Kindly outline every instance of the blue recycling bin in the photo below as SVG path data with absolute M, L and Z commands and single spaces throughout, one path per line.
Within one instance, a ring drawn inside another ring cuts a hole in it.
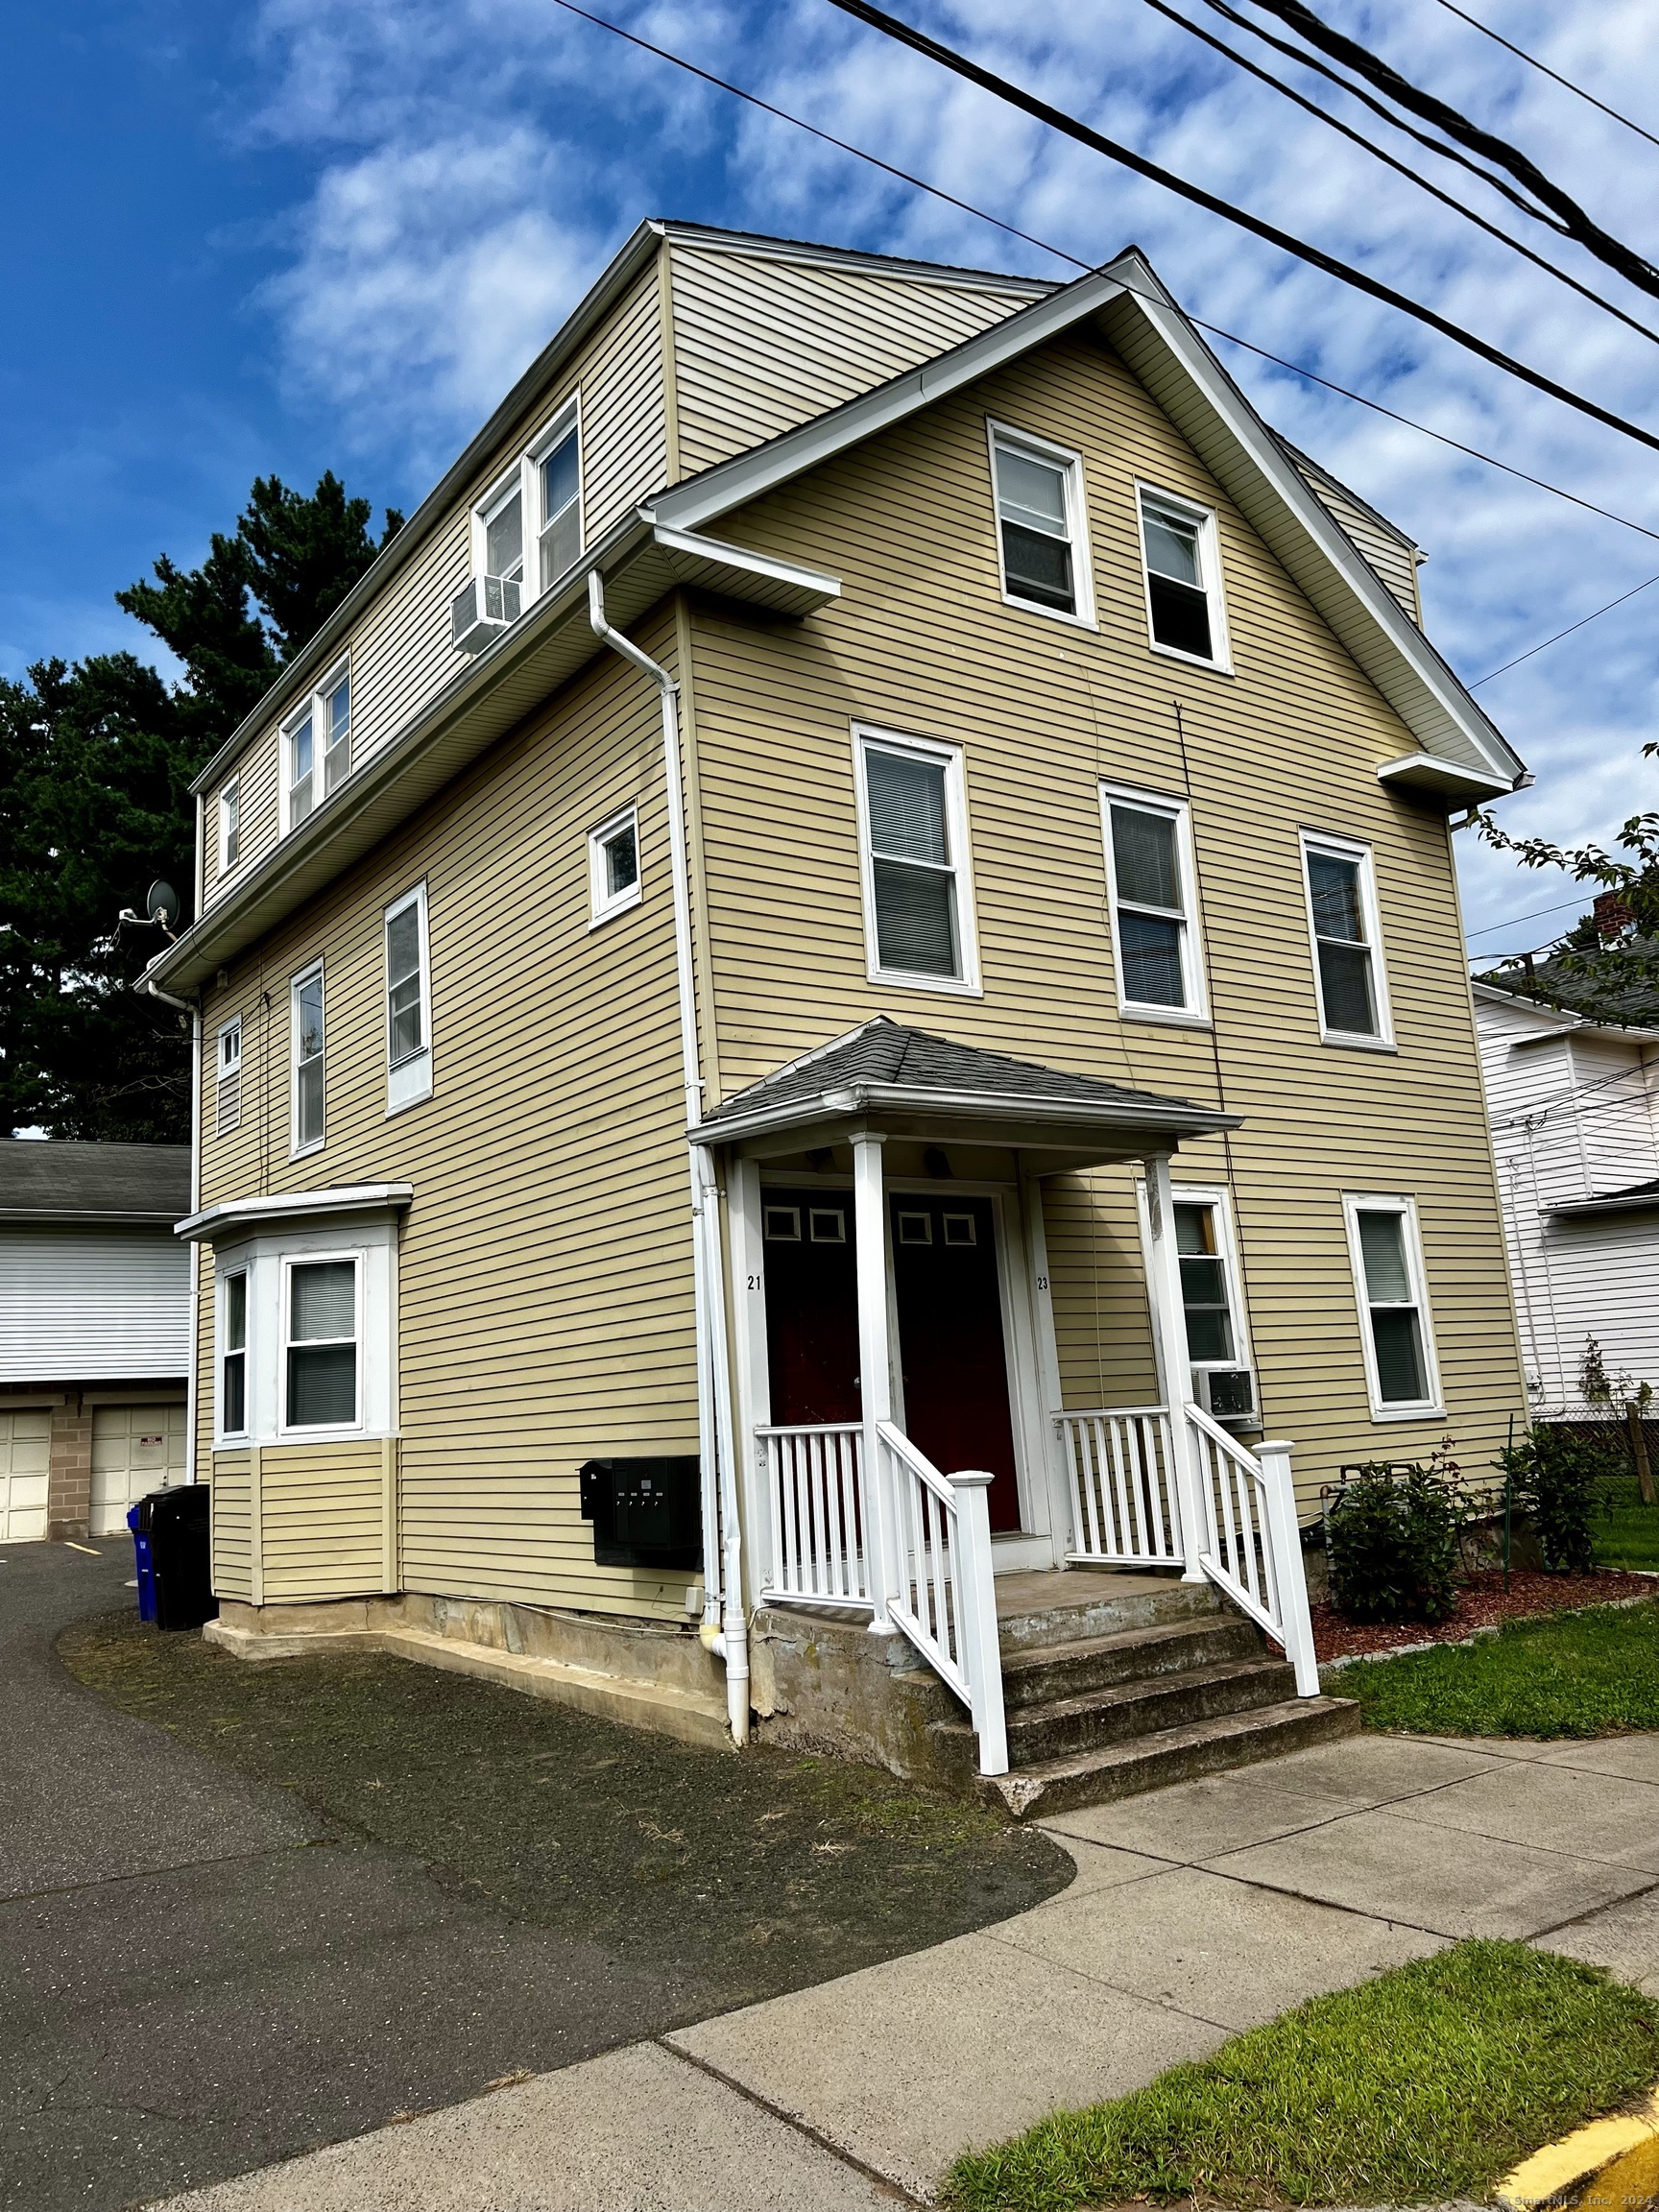
M 154 1623 L 156 1619 L 156 1590 L 151 1539 L 141 1503 L 131 1507 L 127 1516 L 127 1524 L 133 1536 L 138 1597 L 138 1612 L 141 1622 Z

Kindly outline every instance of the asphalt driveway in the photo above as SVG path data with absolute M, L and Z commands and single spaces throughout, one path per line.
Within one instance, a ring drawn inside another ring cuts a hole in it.
M 0 2204 L 35 2212 L 118 2207 L 229 2175 L 481 2090 L 505 2076 L 560 2067 L 685 2020 L 685 1994 L 593 1946 L 482 1909 L 433 1885 L 420 1862 L 333 1829 L 288 1791 L 254 1783 L 188 1750 L 162 1730 L 115 1712 L 66 1675 L 51 1647 L 65 1623 L 124 1602 L 131 1551 L 107 1541 L 96 1557 L 53 1544 L 0 1551 Z

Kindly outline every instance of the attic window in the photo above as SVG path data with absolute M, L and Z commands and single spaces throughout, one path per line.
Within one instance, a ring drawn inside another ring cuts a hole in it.
M 1214 515 L 1210 511 L 1142 489 L 1139 495 L 1148 616 L 1154 650 L 1212 665 L 1228 665 L 1225 619 L 1219 587 L 1219 565 Z
M 1027 435 L 993 423 L 991 441 L 1003 599 L 1065 618 L 1091 621 L 1079 455 Z

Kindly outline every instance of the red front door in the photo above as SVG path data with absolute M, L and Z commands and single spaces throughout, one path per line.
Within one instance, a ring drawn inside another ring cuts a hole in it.
M 898 1326 L 895 1366 L 902 1380 L 903 1427 L 922 1451 L 944 1472 L 987 1468 L 994 1476 L 988 1499 L 992 1529 L 1018 1529 L 1020 1513 L 993 1210 L 988 1199 L 926 1194 L 890 1197 L 892 1249 Z M 854 1421 L 861 1417 L 853 1197 L 848 1190 L 767 1189 L 762 1191 L 771 1420 L 781 1426 Z

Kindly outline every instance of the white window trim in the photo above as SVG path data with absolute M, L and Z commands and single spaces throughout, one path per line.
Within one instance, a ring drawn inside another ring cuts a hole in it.
M 1342 1201 L 1355 1288 L 1371 1415 L 1374 1422 L 1418 1421 L 1444 1417 L 1444 1405 L 1423 1257 L 1416 1198 L 1403 1193 L 1343 1192 Z M 1371 1309 L 1358 1227 L 1360 1212 L 1393 1212 L 1405 1221 L 1404 1242 L 1409 1282 L 1416 1308 L 1424 1366 L 1431 1395 L 1423 1400 L 1406 1403 L 1382 1399 L 1371 1323 Z
M 1190 805 L 1184 800 L 1100 781 L 1099 795 L 1115 977 L 1120 1015 L 1127 1019 L 1191 1027 L 1211 1026 Z M 1111 812 L 1114 802 L 1162 815 L 1174 822 L 1185 922 L 1182 937 L 1182 972 L 1189 1003 L 1177 1008 L 1128 998 L 1118 921 L 1118 897 Z
M 360 1249 L 337 1248 L 284 1253 L 279 1260 L 279 1285 L 276 1434 L 284 1441 L 323 1441 L 361 1436 L 366 1431 L 365 1322 L 365 1256 Z M 292 1278 L 295 1266 L 349 1262 L 353 1267 L 353 1298 L 356 1417 L 350 1424 L 293 1425 L 287 1419 L 287 1356 L 291 1347 Z
M 254 1322 L 253 1300 L 254 1273 L 246 1253 L 239 1253 L 231 1260 L 215 1262 L 215 1312 L 213 1377 L 214 1437 L 217 1447 L 247 1445 L 253 1433 Z M 246 1283 L 245 1326 L 243 1355 L 243 1427 L 232 1431 L 224 1427 L 224 1362 L 230 1350 L 226 1341 L 226 1310 L 230 1280 L 240 1276 Z
M 387 1118 L 432 1097 L 434 1085 L 431 978 L 426 883 L 423 879 L 403 896 L 390 903 L 383 911 L 381 947 L 383 970 L 382 979 L 388 1094 Z M 393 919 L 412 906 L 417 912 L 420 959 L 420 1000 L 422 1045 L 419 1050 L 395 1063 L 392 1056 L 391 977 L 386 962 L 386 933 Z
M 983 997 L 978 961 L 965 780 L 965 757 L 962 746 L 862 724 L 853 725 L 854 774 L 861 887 L 865 930 L 867 977 L 872 983 L 959 997 Z M 880 965 L 875 884 L 873 842 L 865 771 L 865 753 L 872 748 L 909 755 L 945 767 L 947 833 L 955 881 L 957 935 L 962 973 L 957 978 L 887 969 Z
M 493 478 L 471 508 L 469 530 L 469 577 L 481 580 L 486 574 L 487 527 L 491 518 L 517 488 L 520 496 L 523 532 L 519 608 L 521 615 L 541 594 L 540 552 L 543 518 L 541 515 L 540 461 L 573 429 L 577 438 L 578 469 L 577 511 L 579 545 L 578 562 L 588 544 L 582 406 L 580 390 L 563 401 L 553 418 L 517 457 Z
M 241 1125 L 240 1092 L 243 1019 L 239 1015 L 219 1026 L 215 1039 L 215 1102 L 213 1134 L 217 1137 L 228 1135 Z M 237 1086 L 237 1099 L 233 1115 L 228 1120 L 225 1117 L 225 1109 L 221 1101 L 225 1086 L 234 1080 Z M 226 1040 L 234 1037 L 234 1057 L 228 1063 L 226 1057 Z
M 219 830 L 218 853 L 218 875 L 223 878 L 241 865 L 243 840 L 240 803 L 240 775 L 230 777 L 220 789 L 218 819 Z M 236 809 L 238 852 L 234 857 L 229 854 L 230 818 L 231 807 Z
M 1208 1204 L 1213 1208 L 1217 1229 L 1217 1257 L 1221 1259 L 1235 1340 L 1235 1358 L 1227 1360 L 1188 1359 L 1193 1374 L 1203 1371 L 1232 1372 L 1243 1369 L 1250 1373 L 1257 1419 L 1261 1416 L 1260 1382 L 1254 1356 L 1230 1189 L 1226 1186 L 1189 1184 L 1171 1179 L 1170 1204 Z
M 641 902 L 643 892 L 643 855 L 640 842 L 637 803 L 631 803 L 608 816 L 588 834 L 589 882 L 590 910 L 589 932 Z M 607 890 L 605 844 L 631 824 L 634 830 L 637 875 L 634 883 L 613 895 Z
M 1301 865 L 1317 1016 L 1322 1043 L 1334 1046 L 1372 1051 L 1396 1051 L 1397 1046 L 1393 1030 L 1372 847 L 1340 836 L 1304 830 L 1300 835 Z M 1361 910 L 1371 966 L 1373 998 L 1379 1025 L 1376 1036 L 1332 1029 L 1326 1022 L 1322 978 L 1308 861 L 1310 854 L 1323 854 L 1358 862 Z
M 234 1450 L 276 1442 L 325 1444 L 335 1436 L 393 1436 L 397 1431 L 397 1223 L 374 1219 L 349 1227 L 337 1222 L 308 1227 L 271 1227 L 252 1237 L 242 1235 L 214 1250 L 215 1272 L 220 1278 L 245 1270 L 248 1276 L 247 1431 L 228 1439 L 218 1428 L 217 1379 L 214 1413 L 216 1447 Z M 347 1260 L 357 1262 L 358 1423 L 353 1429 L 278 1427 L 286 1389 L 286 1270 L 290 1263 Z M 215 1359 L 221 1337 L 215 1329 Z
M 1000 595 L 1004 605 L 1071 626 L 1097 631 L 1083 460 L 1080 453 L 997 419 L 986 418 L 993 518 Z M 1063 469 L 1076 605 L 1074 612 L 1049 607 L 1009 590 L 1005 567 L 996 463 L 998 444 L 1028 450 L 1033 456 Z
M 326 1139 L 327 999 L 325 963 L 318 958 L 291 976 L 289 987 L 290 1131 L 289 1159 L 295 1160 L 322 1150 Z M 324 984 L 324 1129 L 322 1134 L 303 1142 L 299 1139 L 300 1070 L 300 1022 L 298 1017 L 298 1000 L 301 988 L 315 976 Z
M 1148 643 L 1151 652 L 1190 666 L 1234 675 L 1216 515 L 1213 509 L 1139 478 L 1134 481 L 1136 517 Z M 1145 539 L 1145 503 L 1149 500 L 1198 525 L 1200 565 L 1209 612 L 1214 657 L 1207 659 L 1159 642 L 1154 635 L 1149 568 Z
M 354 763 L 356 700 L 351 661 L 349 653 L 327 668 L 320 683 L 282 719 L 278 733 L 279 834 L 285 838 L 305 821 L 312 820 L 351 777 Z M 348 724 L 346 771 L 331 792 L 326 786 L 327 757 L 325 701 L 343 679 L 354 685 Z M 308 715 L 312 725 L 313 756 L 311 775 L 313 794 L 309 811 L 297 822 L 293 815 L 292 742 L 296 732 Z

